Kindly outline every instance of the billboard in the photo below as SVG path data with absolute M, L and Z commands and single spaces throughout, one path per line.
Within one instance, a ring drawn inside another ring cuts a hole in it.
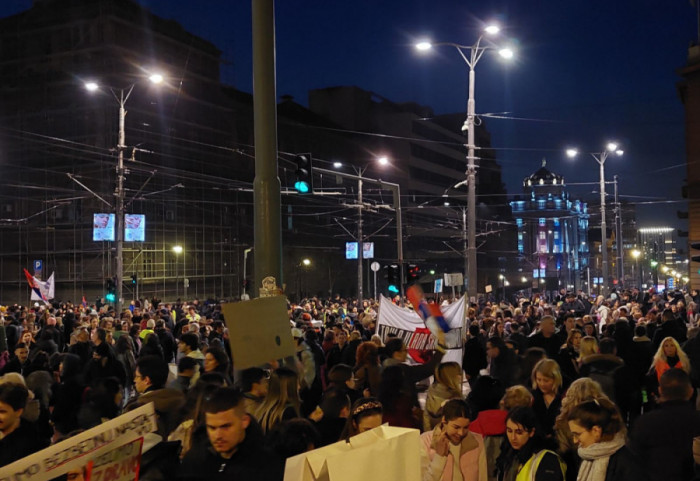
M 93 216 L 93 241 L 115 241 L 115 214 L 95 213 Z
M 345 254 L 346 260 L 358 259 L 358 242 L 346 242 Z M 363 242 L 363 259 L 374 259 L 374 242 Z
M 145 225 L 146 224 L 145 215 L 133 214 L 125 214 L 125 233 L 124 237 L 125 241 L 145 242 Z

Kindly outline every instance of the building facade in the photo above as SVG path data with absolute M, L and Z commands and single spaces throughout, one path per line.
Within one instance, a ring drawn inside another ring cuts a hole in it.
M 532 279 L 532 287 L 544 291 L 556 291 L 563 288 L 580 290 L 587 281 L 590 255 L 588 233 L 588 223 L 589 217 L 587 204 L 579 200 L 571 199 L 567 191 L 564 178 L 546 168 L 546 161 L 542 160 L 542 167 L 523 181 L 524 195 L 510 202 L 512 212 L 517 228 L 517 244 L 518 260 L 524 276 Z M 594 271 L 590 273 L 593 278 L 600 275 Z

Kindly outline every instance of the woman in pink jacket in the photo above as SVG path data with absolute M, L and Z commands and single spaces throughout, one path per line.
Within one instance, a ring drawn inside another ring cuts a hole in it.
M 469 424 L 476 416 L 470 406 L 464 401 L 460 399 L 454 399 L 446 402 L 442 409 L 442 420 L 433 431 L 427 432 L 421 435 L 421 447 L 422 477 L 423 481 L 453 481 L 455 469 L 460 471 L 462 481 L 487 481 L 487 468 L 486 457 L 482 436 L 469 431 Z

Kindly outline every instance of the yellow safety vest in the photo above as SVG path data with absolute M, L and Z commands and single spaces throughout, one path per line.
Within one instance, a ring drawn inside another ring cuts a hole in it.
M 519 471 L 516 477 L 516 481 L 535 481 L 535 479 L 540 462 L 546 453 L 551 453 L 557 456 L 562 472 L 562 476 L 564 480 L 566 470 L 566 466 L 558 455 L 552 451 L 548 450 L 541 450 L 541 451 L 532 456 Z

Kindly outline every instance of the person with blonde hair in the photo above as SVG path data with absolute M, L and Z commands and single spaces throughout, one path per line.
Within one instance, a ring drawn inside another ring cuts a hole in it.
M 425 408 L 423 414 L 423 431 L 431 431 L 442 419 L 442 415 L 440 411 L 441 406 L 447 401 L 451 399 L 463 399 L 462 394 L 462 367 L 456 362 L 447 362 L 437 366 L 434 373 L 435 381 L 428 389 L 425 404 Z
M 661 377 L 667 370 L 674 368 L 678 368 L 690 374 L 691 370 L 690 360 L 675 338 L 669 336 L 663 339 L 654 357 L 647 376 L 647 390 L 658 397 L 658 388 Z
M 576 454 L 576 448 L 571 435 L 568 424 L 568 414 L 579 404 L 596 399 L 608 399 L 600 384 L 591 378 L 583 377 L 575 381 L 570 385 L 561 401 L 561 408 L 560 413 L 557 417 L 554 426 L 559 448 L 559 454 L 566 463 L 568 467 L 567 472 L 567 481 L 575 481 L 580 460 Z
M 277 368 L 270 376 L 267 395 L 255 413 L 255 417 L 259 422 L 265 434 L 269 431 L 278 423 L 285 420 L 300 417 L 301 402 L 298 393 L 299 379 L 296 372 L 287 368 Z
M 599 352 L 598 342 L 596 338 L 592 336 L 584 336 L 581 340 L 579 351 L 579 356 L 578 360 L 579 366 L 584 362 L 586 358 Z
M 533 402 L 532 407 L 540 424 L 541 430 L 541 434 L 546 438 L 551 438 L 554 434 L 554 424 L 561 407 L 561 397 L 560 390 L 562 386 L 562 376 L 558 363 L 552 359 L 542 359 L 533 368 L 531 377 L 532 383 Z
M 524 386 L 517 385 L 507 388 L 503 397 L 500 403 L 501 408 L 507 411 L 509 411 L 517 407 L 532 407 L 533 399 L 532 393 Z

